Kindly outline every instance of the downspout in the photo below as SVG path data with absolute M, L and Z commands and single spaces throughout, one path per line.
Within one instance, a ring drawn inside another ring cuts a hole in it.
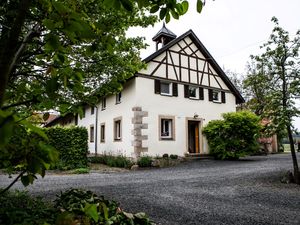
M 96 111 L 95 126 L 95 154 L 97 157 L 97 148 L 98 140 L 97 142 L 98 132 L 98 107 L 96 106 L 95 105 Z

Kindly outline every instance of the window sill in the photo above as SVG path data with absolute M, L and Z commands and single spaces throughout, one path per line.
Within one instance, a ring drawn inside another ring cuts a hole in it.
M 175 141 L 175 139 L 171 137 L 172 138 L 166 138 L 160 137 L 160 141 Z
M 201 100 L 199 98 L 189 97 L 190 100 Z
M 213 103 L 222 104 L 222 102 L 220 101 L 212 101 Z
M 174 95 L 164 93 L 160 93 L 161 97 L 162 96 L 172 97 Z
M 115 142 L 121 142 L 123 140 L 121 139 L 114 139 Z
M 107 108 L 102 108 L 101 111 L 103 111 Z
M 121 103 L 122 102 L 117 102 L 115 103 L 116 105 Z

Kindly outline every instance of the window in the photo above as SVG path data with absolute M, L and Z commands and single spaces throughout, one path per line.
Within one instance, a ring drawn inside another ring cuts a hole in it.
M 204 100 L 204 91 L 203 87 L 199 87 L 188 85 L 184 85 L 184 97 L 187 98 L 200 100 Z
M 226 103 L 226 98 L 225 93 L 224 91 L 220 91 L 209 89 L 209 101 L 212 101 L 218 103 Z
M 120 91 L 117 95 L 116 93 L 116 104 L 117 104 L 121 103 L 121 99 L 122 95 Z
M 85 118 L 85 110 L 86 110 L 84 106 L 82 109 L 83 113 L 82 118 Z
M 189 98 L 199 99 L 197 98 L 199 98 L 198 95 L 197 91 L 197 87 L 191 86 L 190 85 L 188 91 L 189 89 Z
M 106 97 L 102 98 L 101 105 L 101 110 L 105 110 L 106 108 L 106 98 L 104 98 Z
M 78 125 L 78 115 L 76 113 L 75 118 L 75 125 Z
M 220 95 L 219 97 L 220 93 L 221 92 L 215 91 L 212 92 L 212 97 L 213 101 L 218 102 L 220 101 Z
M 171 83 L 163 82 L 160 83 L 160 88 L 161 92 L 159 92 L 163 95 L 172 95 L 172 88 Z
M 162 140 L 174 140 L 175 138 L 175 134 L 174 136 L 175 131 L 174 126 L 174 117 L 167 117 L 163 116 L 162 118 L 160 115 L 159 120 L 159 139 Z
M 172 130 L 172 120 L 170 119 L 162 119 L 161 122 L 161 137 L 164 138 L 171 138 Z
M 91 125 L 90 128 L 90 142 L 94 142 L 94 125 Z
M 105 141 L 105 124 L 101 124 L 100 129 L 100 133 L 101 131 L 100 136 L 100 142 L 104 143 Z
M 159 80 L 155 80 L 154 86 L 154 90 L 155 94 L 158 94 L 170 96 L 178 96 L 178 85 L 177 83 L 173 83 Z
M 122 123 L 120 116 L 119 118 L 115 118 L 114 121 L 114 140 L 116 141 L 120 141 L 122 138 L 122 125 L 121 121 Z
M 94 106 L 91 106 L 91 115 L 95 114 L 94 113 Z

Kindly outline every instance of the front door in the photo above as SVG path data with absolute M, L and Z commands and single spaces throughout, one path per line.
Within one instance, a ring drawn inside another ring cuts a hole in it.
M 199 138 L 199 121 L 188 121 L 188 147 L 189 153 L 200 153 Z

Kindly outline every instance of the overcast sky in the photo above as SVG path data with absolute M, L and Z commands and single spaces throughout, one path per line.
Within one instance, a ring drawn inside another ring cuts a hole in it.
M 198 14 L 195 9 L 196 0 L 190 0 L 190 7 L 188 13 L 178 20 L 173 19 L 165 26 L 178 36 L 191 29 L 192 29 L 217 62 L 221 67 L 239 73 L 245 73 L 245 67 L 250 55 L 259 53 L 259 46 L 268 40 L 274 25 L 271 19 L 275 15 L 279 20 L 279 25 L 289 32 L 292 38 L 300 27 L 300 0 L 230 0 L 207 0 L 204 8 L 201 14 Z M 145 29 L 136 29 L 130 30 L 129 35 L 132 36 L 137 35 L 146 37 L 146 41 L 150 46 L 141 52 L 142 59 L 146 57 L 155 51 L 155 45 L 151 38 L 162 28 L 162 21 L 153 27 Z M 300 118 L 298 118 L 295 123 L 300 131 Z M 300 107 L 300 103 L 297 105 Z

